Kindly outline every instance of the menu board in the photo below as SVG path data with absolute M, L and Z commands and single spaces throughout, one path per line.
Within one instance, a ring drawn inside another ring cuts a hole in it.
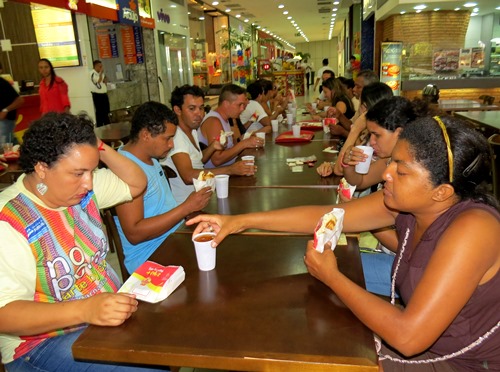
M 401 88 L 401 80 L 402 58 L 402 42 L 383 42 L 381 45 L 381 56 L 380 77 L 380 81 L 387 84 L 393 91 L 393 95 L 399 95 Z
M 52 65 L 55 67 L 79 66 L 80 62 L 77 44 L 75 34 L 75 29 L 71 12 L 67 10 L 39 5 L 37 4 L 31 4 L 31 10 L 40 58 L 45 58 L 51 61 Z

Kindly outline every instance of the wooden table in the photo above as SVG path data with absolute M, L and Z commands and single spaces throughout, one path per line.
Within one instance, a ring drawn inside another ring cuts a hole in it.
M 475 111 L 473 112 L 455 112 L 454 115 L 460 118 L 472 121 L 472 122 L 481 126 L 493 129 L 498 132 L 500 129 L 500 111 Z
M 473 100 L 465 99 L 452 99 L 448 100 L 440 100 L 437 106 L 438 109 L 444 111 L 448 112 L 463 111 L 479 111 L 500 110 L 500 107 L 496 105 L 486 105 Z
M 104 142 L 109 145 L 113 145 L 120 141 L 125 142 L 128 138 L 130 134 L 130 130 L 131 126 L 130 122 L 119 122 L 117 123 L 113 123 L 109 124 L 99 127 L 95 128 L 95 135 L 99 138 Z
M 73 355 L 77 359 L 146 364 L 169 365 L 248 371 L 378 371 L 377 358 L 372 334 L 338 299 L 326 286 L 308 274 L 303 263 L 304 250 L 309 237 L 257 236 L 232 235 L 225 239 L 217 249 L 217 265 L 215 270 L 206 273 L 198 270 L 190 234 L 172 234 L 150 259 L 160 263 L 182 265 L 186 272 L 186 280 L 169 298 L 157 304 L 141 303 L 137 312 L 120 327 L 90 326 L 73 345 Z M 337 246 L 336 251 L 340 270 L 359 285 L 364 285 L 360 260 L 356 241 L 349 239 L 348 246 Z

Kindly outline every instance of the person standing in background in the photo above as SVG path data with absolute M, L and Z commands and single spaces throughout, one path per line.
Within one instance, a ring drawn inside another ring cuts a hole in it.
M 333 70 L 329 65 L 328 66 L 329 62 L 328 58 L 324 58 L 326 59 L 323 59 L 322 64 L 323 65 L 317 72 L 317 76 L 316 80 L 314 84 L 314 90 L 315 92 L 319 84 L 321 86 L 320 82 L 321 82 L 323 72 L 326 70 L 330 70 L 333 71 Z M 320 88 L 320 92 L 321 94 L 321 90 Z
M 42 77 L 39 88 L 40 102 L 40 111 L 42 115 L 48 112 L 70 113 L 70 108 L 71 106 L 68 94 L 68 86 L 64 80 L 56 75 L 52 64 L 48 59 L 42 58 L 38 64 L 38 69 Z
M 16 109 L 22 106 L 24 102 L 24 99 L 18 95 L 18 94 L 9 82 L 0 77 L 0 143 L 13 142 L 14 137 L 13 133 L 15 125 L 16 113 Z M 0 64 L 0 70 L 2 70 L 2 66 Z
M 356 65 L 356 57 L 352 55 L 351 55 L 349 59 L 349 60 L 345 66 L 344 71 L 344 76 L 349 79 L 352 79 L 353 77 L 353 73 L 355 69 Z
M 93 69 L 90 74 L 91 84 L 91 89 L 92 97 L 95 109 L 95 122 L 97 127 L 99 127 L 110 123 L 109 116 L 110 110 L 110 106 L 109 99 L 107 93 L 107 78 L 104 72 L 103 66 L 101 60 L 95 60 L 93 63 Z

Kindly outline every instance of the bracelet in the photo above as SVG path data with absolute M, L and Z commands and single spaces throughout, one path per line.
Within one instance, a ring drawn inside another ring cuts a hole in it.
M 104 143 L 102 140 L 98 148 L 99 151 L 105 151 L 104 144 Z
M 341 161 L 340 159 L 340 165 L 344 168 L 350 167 L 350 165 L 343 163 L 342 159 Z

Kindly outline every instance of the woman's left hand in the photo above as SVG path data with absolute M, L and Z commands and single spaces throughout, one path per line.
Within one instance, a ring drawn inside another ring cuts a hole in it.
M 352 146 L 350 147 L 349 147 L 345 153 L 343 161 L 346 165 L 354 166 L 365 160 L 368 156 L 364 153 L 362 149 Z
M 313 241 L 308 241 L 308 242 L 304 259 L 305 264 L 308 270 L 311 275 L 324 283 L 328 285 L 328 284 L 333 276 L 338 270 L 337 261 L 329 243 L 324 246 L 324 252 L 321 253 L 314 248 Z

